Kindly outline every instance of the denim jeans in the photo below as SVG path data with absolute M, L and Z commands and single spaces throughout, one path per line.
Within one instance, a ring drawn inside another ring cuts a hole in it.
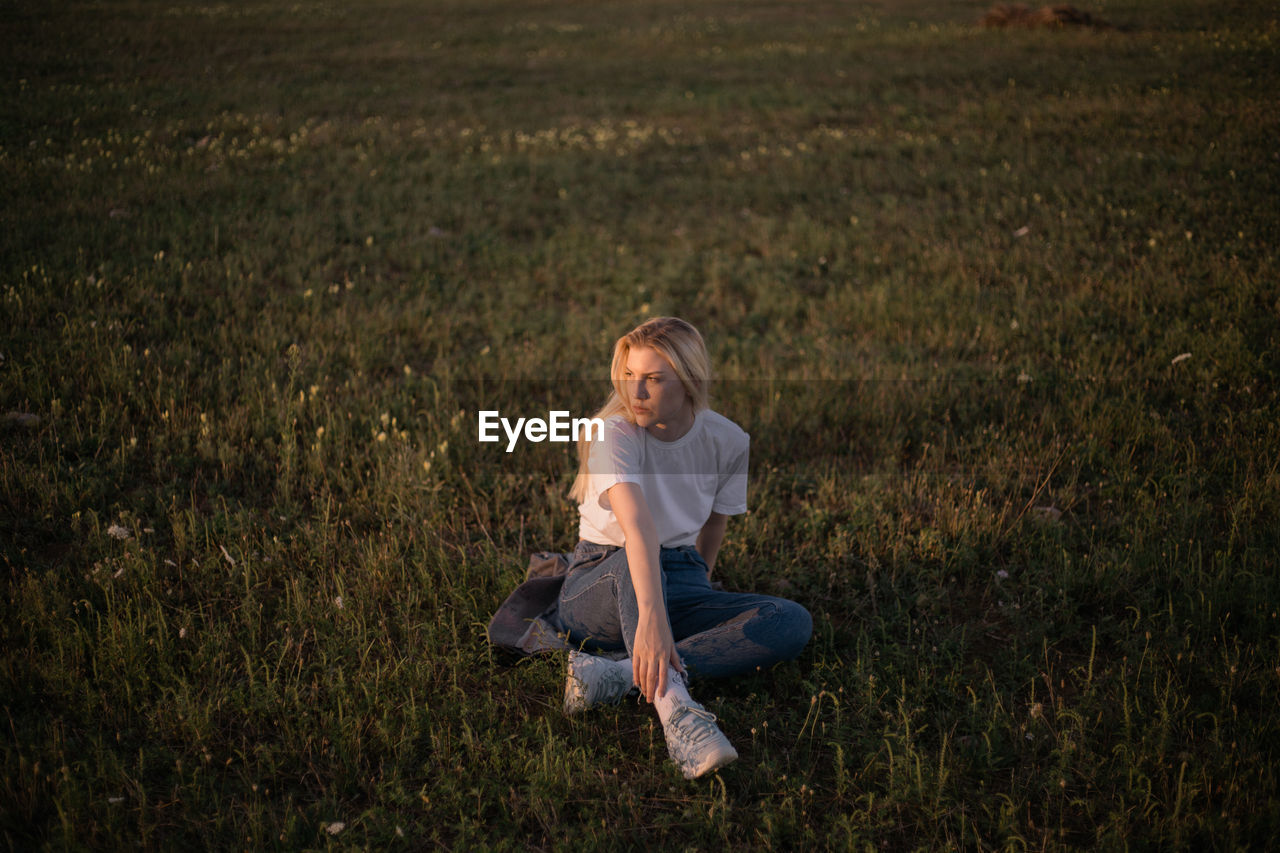
M 711 587 L 706 563 L 693 546 L 660 549 L 662 587 L 677 652 L 692 675 L 700 677 L 725 677 L 749 672 L 797 657 L 810 639 L 813 624 L 808 610 L 793 601 L 769 596 L 718 591 Z M 576 546 L 559 598 L 555 616 L 558 629 L 568 633 L 571 644 L 590 650 L 631 652 L 638 620 L 638 606 L 624 549 L 582 541 Z

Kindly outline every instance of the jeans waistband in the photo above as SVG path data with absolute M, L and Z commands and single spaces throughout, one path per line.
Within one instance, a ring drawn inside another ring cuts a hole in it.
M 573 553 L 589 554 L 608 553 L 618 550 L 620 546 L 593 543 L 587 540 L 579 540 Z M 691 545 L 672 547 L 660 546 L 660 552 L 679 553 L 696 552 L 696 547 Z

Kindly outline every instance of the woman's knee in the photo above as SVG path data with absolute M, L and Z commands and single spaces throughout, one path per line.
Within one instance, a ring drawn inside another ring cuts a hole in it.
M 756 633 L 755 641 L 770 649 L 776 662 L 794 659 L 804 650 L 812 635 L 812 618 L 808 610 L 800 604 L 786 599 L 774 598 L 761 607 L 757 617 L 760 621 L 758 632 L 748 630 L 748 634 Z
M 805 607 L 793 601 L 782 599 L 778 602 L 779 618 L 780 650 L 788 660 L 797 657 L 808 644 L 812 636 L 812 616 Z

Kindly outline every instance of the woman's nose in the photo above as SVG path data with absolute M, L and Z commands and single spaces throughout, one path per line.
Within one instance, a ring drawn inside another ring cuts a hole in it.
M 634 385 L 633 398 L 642 400 L 648 398 L 648 394 L 643 380 L 636 380 Z

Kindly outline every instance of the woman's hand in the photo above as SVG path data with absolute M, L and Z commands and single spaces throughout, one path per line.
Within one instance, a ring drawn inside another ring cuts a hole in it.
M 652 702 L 666 693 L 668 681 L 669 667 L 683 673 L 683 665 L 676 650 L 670 627 L 665 612 L 651 611 L 647 613 L 642 611 L 637 625 L 632 652 L 633 682 L 640 690 L 647 701 Z

